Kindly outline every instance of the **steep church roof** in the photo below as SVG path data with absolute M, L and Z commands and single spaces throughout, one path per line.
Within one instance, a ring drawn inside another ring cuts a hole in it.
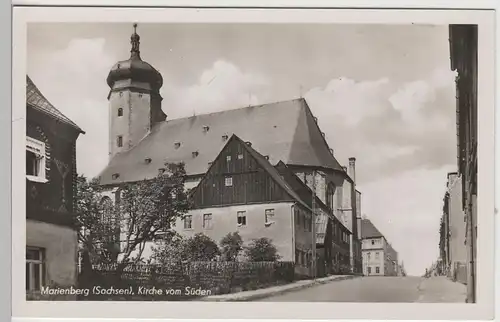
M 80 132 L 84 133 L 79 126 L 78 126 L 72 121 L 62 113 L 48 101 L 33 82 L 28 75 L 26 77 L 26 104 L 31 107 L 35 109 L 51 116 L 57 119 L 62 122 L 67 124 L 71 126 Z
M 384 237 L 384 236 L 369 219 L 362 219 L 361 224 L 361 229 L 362 239 L 369 238 L 375 238 Z
M 301 165 L 321 167 L 345 172 L 330 151 L 326 141 L 319 128 L 304 98 L 294 100 L 230 110 L 178 119 L 169 120 L 159 124 L 152 129 L 151 133 L 130 150 L 116 155 L 100 175 L 101 184 L 110 185 L 147 179 L 156 177 L 159 168 L 163 168 L 165 163 L 184 162 L 187 175 L 202 175 L 207 171 L 209 162 L 214 160 L 233 133 L 246 142 L 251 142 L 253 148 L 263 155 L 269 156 L 270 163 L 275 164 L 281 161 L 289 165 Z M 120 174 L 117 178 L 113 180 L 113 174 Z

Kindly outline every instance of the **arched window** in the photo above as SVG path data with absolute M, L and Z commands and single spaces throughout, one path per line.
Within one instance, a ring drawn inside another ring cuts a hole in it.
M 110 226 L 113 224 L 114 214 L 114 208 L 113 201 L 108 197 L 106 196 L 102 198 L 100 202 L 101 206 L 101 223 L 105 226 Z
M 124 116 L 123 115 L 123 108 L 118 108 L 118 117 Z
M 338 209 L 342 209 L 343 207 L 343 188 L 344 187 L 340 186 L 336 188 L 336 195 L 337 199 L 336 206 Z
M 335 186 L 331 183 L 329 183 L 327 188 L 326 203 L 330 210 L 334 210 L 334 198 Z

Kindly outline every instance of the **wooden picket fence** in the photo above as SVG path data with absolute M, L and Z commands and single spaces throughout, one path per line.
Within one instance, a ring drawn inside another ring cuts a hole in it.
M 294 262 L 227 262 L 216 261 L 210 262 L 171 263 L 164 265 L 145 264 L 135 265 L 128 265 L 120 276 L 116 275 L 117 265 L 97 265 L 93 267 L 92 272 L 81 271 L 79 278 L 79 287 L 92 288 L 96 286 L 103 288 L 113 288 L 137 290 L 141 287 L 169 290 L 168 294 L 146 296 L 137 294 L 128 296 L 88 296 L 81 300 L 186 300 L 205 295 L 225 294 L 239 291 L 252 290 L 292 282 L 294 278 Z M 186 294 L 186 287 L 200 291 L 196 294 Z

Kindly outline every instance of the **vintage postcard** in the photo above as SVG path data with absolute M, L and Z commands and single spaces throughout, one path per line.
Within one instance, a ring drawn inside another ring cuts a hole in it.
M 13 314 L 21 316 L 56 317 L 194 317 L 375 318 L 480 318 L 493 313 L 493 159 L 494 17 L 489 11 L 333 10 L 285 10 L 145 8 L 26 8 L 14 9 L 13 119 L 21 119 L 13 124 Z

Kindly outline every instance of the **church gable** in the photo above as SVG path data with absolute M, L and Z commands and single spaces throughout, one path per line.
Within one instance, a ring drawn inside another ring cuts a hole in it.
M 271 164 L 266 165 L 266 157 L 260 155 L 249 146 L 250 142 L 244 142 L 236 136 L 233 135 L 211 165 L 208 171 L 202 180 L 193 192 L 192 197 L 195 208 L 201 208 L 242 204 L 261 203 L 285 201 L 293 201 L 293 199 L 287 191 L 270 172 L 275 171 Z

